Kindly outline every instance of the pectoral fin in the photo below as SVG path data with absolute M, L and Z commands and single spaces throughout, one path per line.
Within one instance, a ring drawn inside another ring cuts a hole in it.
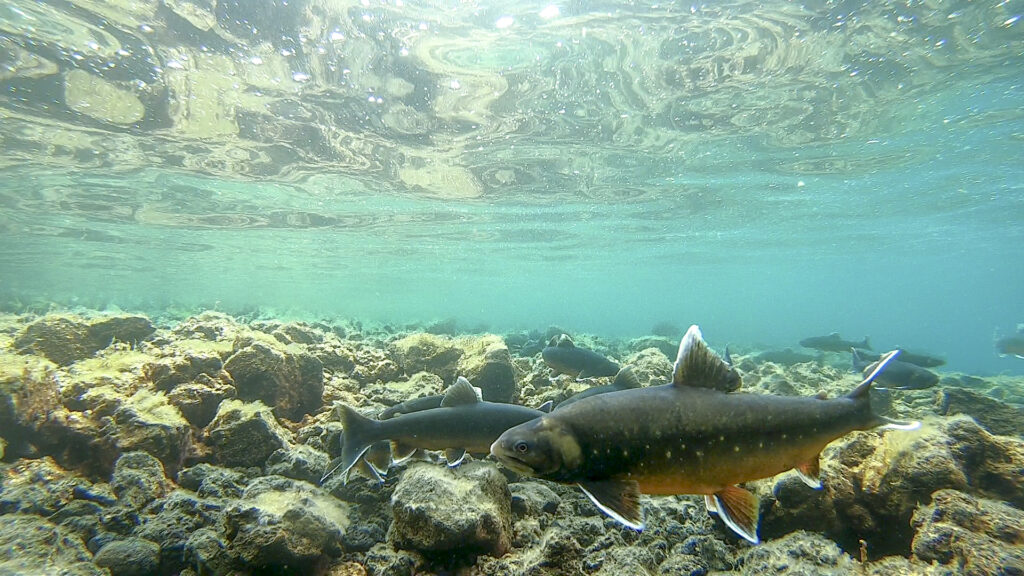
M 718 514 L 718 510 L 714 498 L 710 495 L 704 495 L 704 501 L 707 511 L 712 514 Z
M 795 470 L 803 482 L 811 488 L 819 490 L 823 488 L 820 478 L 820 455 L 815 455 L 811 460 L 796 467 Z
M 397 441 L 391 441 L 392 462 L 396 464 L 406 461 L 414 455 L 417 449 L 417 447 L 405 445 Z
M 578 484 L 582 490 L 601 511 L 626 526 L 636 530 L 642 530 L 644 526 L 639 500 L 640 491 L 638 483 L 634 480 L 604 480 L 583 482 Z
M 757 532 L 759 516 L 759 498 L 752 493 L 737 486 L 730 486 L 718 492 L 713 495 L 718 514 L 729 528 L 748 541 L 755 544 L 759 543 Z
M 453 467 L 457 466 L 465 459 L 466 453 L 466 449 L 456 448 L 446 448 L 444 452 L 448 467 Z

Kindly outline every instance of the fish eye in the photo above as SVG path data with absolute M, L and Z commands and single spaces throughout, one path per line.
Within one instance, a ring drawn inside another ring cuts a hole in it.
M 529 446 L 527 442 L 523 441 L 517 441 L 513 446 L 514 451 L 521 454 L 525 454 L 529 450 Z

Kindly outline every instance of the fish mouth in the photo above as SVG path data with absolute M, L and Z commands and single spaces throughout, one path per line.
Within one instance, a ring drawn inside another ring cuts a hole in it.
M 505 467 L 517 473 L 530 476 L 534 475 L 534 469 L 523 461 L 511 454 L 503 450 L 497 441 L 491 446 L 490 455 Z

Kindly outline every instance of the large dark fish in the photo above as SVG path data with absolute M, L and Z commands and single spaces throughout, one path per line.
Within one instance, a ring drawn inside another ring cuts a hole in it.
M 619 369 L 619 365 L 609 360 L 600 354 L 583 348 L 576 347 L 568 335 L 563 334 L 552 339 L 547 347 L 542 350 L 542 358 L 547 365 L 558 374 L 566 374 L 578 379 L 592 377 L 616 375 Z
M 594 386 L 578 393 L 566 399 L 555 406 L 556 410 L 566 407 L 584 398 L 600 394 L 640 387 L 639 381 L 629 366 L 626 366 L 619 370 L 611 384 L 602 386 Z
M 998 339 L 995 344 L 995 348 L 1001 356 L 1012 355 L 1018 358 L 1024 359 L 1024 336 L 1020 335 L 1016 335 Z
M 623 524 L 638 530 L 643 526 L 638 494 L 703 494 L 708 511 L 717 513 L 734 532 L 756 544 L 759 502 L 756 496 L 736 484 L 796 469 L 807 484 L 819 489 L 819 454 L 827 444 L 849 432 L 880 427 L 914 428 L 919 425 L 894 422 L 871 412 L 869 393 L 872 381 L 885 366 L 885 362 L 849 394 L 840 398 L 794 397 L 723 392 L 738 386 L 737 375 L 706 346 L 696 326 L 691 327 L 681 342 L 671 384 L 597 395 L 505 431 L 492 445 L 491 454 L 513 470 L 557 482 L 576 483 L 601 510 Z
M 889 361 L 885 371 L 877 376 L 875 381 L 879 384 L 878 388 L 884 388 L 904 390 L 919 390 L 933 387 L 938 383 L 939 377 L 931 371 L 914 364 L 901 361 L 903 353 L 900 353 L 900 359 Z M 875 371 L 881 359 L 873 360 L 864 359 L 856 348 L 851 348 L 853 369 L 867 375 Z
M 346 476 L 373 444 L 383 440 L 390 440 L 392 456 L 395 461 L 401 461 L 411 456 L 418 449 L 443 451 L 450 467 L 459 464 L 468 452 L 486 453 L 493 442 L 500 434 L 509 428 L 545 414 L 541 411 L 518 405 L 481 401 L 474 387 L 464 377 L 459 377 L 456 383 L 448 389 L 439 407 L 412 412 L 386 420 L 373 420 L 363 416 L 347 405 L 339 405 L 344 437 L 341 456 L 336 466 L 323 477 L 328 477 L 337 471 Z
M 866 337 L 860 342 L 843 340 L 836 331 L 826 336 L 809 337 L 799 341 L 800 346 L 824 351 L 839 352 L 846 352 L 851 348 L 859 348 L 868 350 L 872 349 L 870 345 L 868 337 Z
M 924 353 L 908 351 L 902 348 L 896 348 L 900 351 L 899 362 L 913 364 L 925 368 L 932 368 L 942 366 L 947 362 L 944 359 Z M 879 359 L 881 355 L 866 350 L 858 349 L 857 352 L 862 360 L 870 361 L 874 361 Z

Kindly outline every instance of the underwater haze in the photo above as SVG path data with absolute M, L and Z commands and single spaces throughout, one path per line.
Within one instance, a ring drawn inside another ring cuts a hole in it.
M 1020 1 L 956 2 L 527 2 L 147 0 L 133 2 L 5 0 L 0 9 L 0 302 L 14 312 L 49 303 L 65 307 L 118 308 L 158 315 L 170 309 L 269 310 L 278 316 L 343 317 L 405 323 L 450 317 L 494 330 L 556 326 L 614 337 L 646 334 L 659 322 L 700 325 L 712 346 L 795 347 L 801 338 L 837 331 L 850 340 L 869 335 L 876 350 L 902 346 L 944 356 L 951 371 L 1024 374 L 1024 359 L 999 356 L 992 343 L 1024 321 L 1024 8 Z

